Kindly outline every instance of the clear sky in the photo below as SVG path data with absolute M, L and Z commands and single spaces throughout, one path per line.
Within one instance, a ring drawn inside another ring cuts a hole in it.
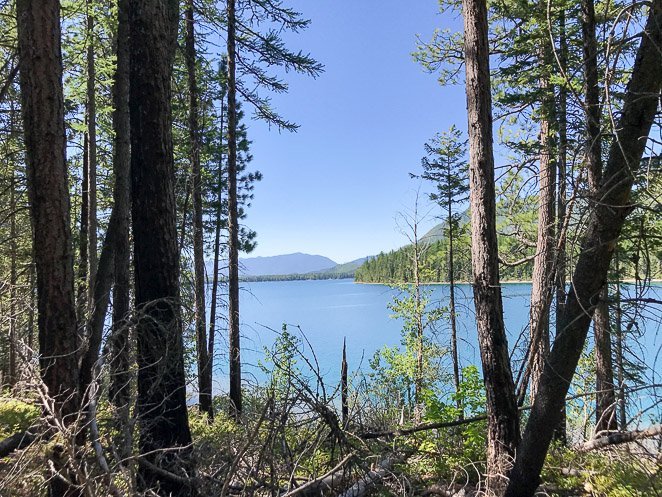
M 255 187 L 255 198 L 245 223 L 258 232 L 258 246 L 251 256 L 264 256 L 298 252 L 324 255 L 340 263 L 402 246 L 407 241 L 395 224 L 398 212 L 412 209 L 419 182 L 409 178 L 409 172 L 419 172 L 424 143 L 435 134 L 455 124 L 462 130 L 466 130 L 466 107 L 463 87 L 442 87 L 412 59 L 417 34 L 428 41 L 435 27 L 461 27 L 461 20 L 438 14 L 437 0 L 291 0 L 287 2 L 313 21 L 306 32 L 287 37 L 289 47 L 309 52 L 325 66 L 325 72 L 317 79 L 288 74 L 289 94 L 273 96 L 273 104 L 283 116 L 301 125 L 297 133 L 278 132 L 259 122 L 249 122 L 249 137 L 252 141 L 253 167 L 264 173 L 264 180 Z M 430 227 L 436 223 L 431 218 L 423 227 Z

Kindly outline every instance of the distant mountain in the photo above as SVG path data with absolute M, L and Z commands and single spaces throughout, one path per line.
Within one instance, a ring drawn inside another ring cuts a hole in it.
M 331 275 L 334 274 L 348 274 L 352 273 L 367 261 L 369 257 L 364 257 L 349 262 L 337 265 L 329 269 L 321 271 L 317 272 Z
M 337 266 L 336 262 L 324 256 L 298 253 L 264 257 L 243 258 L 239 260 L 240 266 L 240 275 L 246 276 L 284 275 L 309 273 L 316 272 L 323 272 L 331 269 Z

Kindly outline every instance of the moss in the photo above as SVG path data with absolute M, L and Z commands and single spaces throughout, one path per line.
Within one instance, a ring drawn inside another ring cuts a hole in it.
M 40 411 L 38 407 L 32 404 L 14 398 L 4 397 L 0 397 L 0 438 L 5 438 L 12 435 L 17 432 L 23 431 L 30 427 L 36 419 L 40 416 Z

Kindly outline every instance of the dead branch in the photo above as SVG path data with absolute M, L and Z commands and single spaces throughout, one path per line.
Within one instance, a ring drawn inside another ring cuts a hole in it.
M 0 442 L 0 458 L 6 457 L 16 450 L 20 450 L 26 448 L 37 439 L 37 435 L 35 434 L 30 429 L 25 431 L 17 433 L 1 441 Z
M 295 489 L 284 494 L 280 497 L 292 497 L 299 494 L 308 495 L 316 494 L 320 489 L 333 488 L 344 480 L 345 466 L 347 463 L 355 457 L 355 453 L 350 453 L 332 469 L 320 477 L 313 480 L 309 481 Z
M 654 437 L 662 434 L 662 425 L 654 425 L 644 430 L 638 430 L 626 432 L 619 432 L 611 433 L 607 435 L 599 437 L 574 447 L 576 451 L 583 452 L 600 449 L 609 446 L 627 443 L 641 439 Z
M 391 469 L 394 464 L 402 460 L 402 457 L 398 457 L 390 456 L 382 461 L 377 465 L 376 469 L 369 472 L 357 480 L 354 485 L 338 496 L 339 497 L 361 497 L 372 487 L 377 484 L 386 476 L 391 473 Z

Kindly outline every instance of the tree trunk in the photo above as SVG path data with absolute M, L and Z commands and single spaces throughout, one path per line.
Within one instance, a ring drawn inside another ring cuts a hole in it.
M 229 266 L 228 283 L 229 297 L 230 381 L 230 396 L 232 415 L 237 416 L 241 415 L 242 409 L 241 375 L 240 344 L 239 313 L 238 236 L 237 174 L 237 136 L 236 85 L 235 18 L 235 0 L 227 0 L 227 17 L 228 27 L 227 31 L 228 73 L 228 194 Z
M 519 422 L 503 316 L 502 300 L 499 278 L 494 176 L 492 113 L 489 64 L 487 8 L 485 0 L 463 0 L 465 46 L 466 82 L 470 160 L 470 190 L 473 284 L 478 336 L 487 400 L 488 424 L 487 484 L 489 492 L 499 493 L 505 484 L 504 475 L 508 474 L 510 463 L 519 439 Z
M 80 327 L 85 321 L 88 304 L 88 294 L 89 258 L 88 254 L 89 244 L 89 231 L 88 227 L 89 219 L 89 193 L 88 155 L 89 151 L 87 130 L 83 136 L 83 156 L 81 190 L 81 209 L 80 213 L 79 248 L 77 303 L 77 319 Z
M 131 0 L 129 4 L 130 48 L 130 95 L 131 177 L 135 283 L 138 389 L 137 411 L 140 435 L 139 450 L 148 465 L 139 465 L 139 486 L 141 490 L 152 489 L 162 496 L 174 495 L 187 496 L 195 494 L 192 488 L 178 480 L 166 478 L 152 466 L 180 475 L 194 476 L 194 468 L 190 452 L 191 436 L 188 423 L 181 319 L 180 314 L 179 262 L 174 191 L 174 165 L 172 135 L 171 80 L 178 25 L 178 2 L 170 0 Z
M 538 218 L 537 239 L 532 279 L 529 328 L 530 334 L 529 360 L 530 364 L 530 398 L 534 399 L 549 349 L 549 322 L 554 280 L 555 193 L 556 167 L 554 156 L 554 93 L 550 81 L 550 74 L 552 62 L 549 44 L 545 33 L 539 51 L 538 62 L 541 69 L 541 75 L 539 84 L 542 97 L 540 108 L 540 140 Z M 538 8 L 545 9 L 546 2 Z
M 454 258 L 454 248 L 453 244 L 454 230 L 454 222 L 452 216 L 452 206 L 453 200 L 450 188 L 447 200 L 447 211 L 449 226 L 449 231 L 448 272 L 449 290 L 450 294 L 449 299 L 449 307 L 451 327 L 451 350 L 453 366 L 453 376 L 456 399 L 456 404 L 459 419 L 463 419 L 464 415 L 462 401 L 460 394 L 460 374 L 459 359 L 457 343 L 457 331 L 455 297 Z M 447 179 L 449 186 L 451 183 L 450 167 L 447 171 Z
M 72 239 L 70 225 L 70 206 L 67 176 L 61 46 L 60 7 L 58 0 L 43 0 L 39 2 L 18 0 L 16 4 L 20 66 L 20 81 L 26 152 L 28 194 L 33 228 L 33 241 L 37 282 L 39 346 L 42 379 L 54 401 L 55 415 L 62 418 L 65 424 L 74 423 L 80 407 L 80 400 L 77 389 L 79 374 L 77 356 L 80 342 L 76 324 Z M 59 478 L 55 477 L 49 479 L 50 496 L 78 495 L 78 491 Z M 60 460 L 53 455 L 55 469 L 64 469 Z
M 121 455 L 125 457 L 130 456 L 131 440 L 128 424 L 131 395 L 130 381 L 131 350 L 129 321 L 130 305 L 130 195 L 130 129 L 129 106 L 129 45 L 128 0 L 119 0 L 116 54 L 116 70 L 113 88 L 113 101 L 115 109 L 113 115 L 113 127 L 115 135 L 114 150 L 114 171 L 115 175 L 114 208 L 118 221 L 115 246 L 112 333 L 110 343 L 110 375 L 109 398 L 116 410 L 115 419 L 120 434 L 118 446 Z
M 223 179 L 223 153 L 224 113 L 224 94 L 221 99 L 220 138 L 220 147 L 217 184 L 218 192 L 218 203 L 216 211 L 214 249 L 213 273 L 212 280 L 212 290 L 210 308 L 210 314 L 208 344 L 208 356 L 209 366 L 206 372 L 209 377 L 207 382 L 212 383 L 214 355 L 216 324 L 216 316 L 219 280 L 220 242 L 220 237 L 222 221 L 222 201 Z M 213 417 L 213 408 L 211 412 Z
M 200 412 L 207 413 L 209 419 L 213 418 L 212 407 L 212 391 L 211 378 L 207 371 L 210 367 L 207 344 L 204 252 L 203 227 L 202 182 L 200 155 L 200 133 L 198 119 L 198 93 L 196 71 L 196 57 L 193 0 L 186 0 L 186 38 L 185 55 L 188 74 L 189 106 L 189 136 L 191 151 L 190 159 L 193 190 L 193 240 L 195 284 L 195 320 L 197 351 L 199 403 Z
M 16 203 L 16 174 L 12 168 L 11 175 L 10 198 L 10 257 L 9 320 L 9 358 L 8 383 L 10 387 L 14 386 L 18 378 L 17 355 L 18 357 L 18 342 L 16 306 L 18 278 L 17 271 L 17 238 L 16 215 L 17 210 Z
M 87 170 L 88 219 L 87 223 L 88 233 L 87 239 L 89 264 L 87 288 L 88 292 L 88 305 L 93 302 L 94 292 L 94 282 L 96 277 L 97 267 L 97 177 L 96 169 L 97 165 L 96 111 L 95 79 L 96 79 L 94 32 L 94 18 L 91 12 L 92 6 L 90 0 L 86 0 L 87 16 L 87 83 L 86 87 L 87 97 L 87 162 L 84 166 Z
M 611 337 L 608 306 L 608 288 L 606 284 L 600 291 L 599 302 L 595 310 L 594 321 L 596 377 L 596 432 L 617 429 L 615 413 L 615 395 L 613 375 L 613 366 L 611 348 Z
M 583 61 L 585 84 L 585 109 L 587 142 L 585 148 L 589 182 L 589 201 L 593 202 L 600 186 L 602 171 L 601 121 L 600 92 L 598 80 L 598 72 L 595 10 L 593 0 L 582 0 L 581 4 L 582 16 L 581 23 L 583 43 Z M 596 389 L 597 393 L 596 410 L 596 431 L 616 429 L 613 407 L 615 398 L 613 379 L 609 309 L 607 302 L 608 289 L 605 285 L 601 292 L 600 302 L 595 309 L 594 322 L 594 330 L 596 365 Z
M 559 89 L 558 121 L 559 125 L 559 158 L 558 163 L 557 212 L 556 216 L 557 224 L 557 233 L 560 238 L 557 245 L 555 278 L 556 282 L 555 336 L 562 332 L 560 327 L 566 296 L 566 236 L 563 229 L 566 215 L 566 182 L 567 146 L 568 142 L 567 135 L 567 90 L 565 82 Z M 559 24 L 560 31 L 559 50 L 559 57 L 562 71 L 567 74 L 567 62 L 568 50 L 566 32 L 565 12 L 561 9 Z M 555 433 L 555 439 L 565 445 L 567 440 L 566 425 L 566 406 L 564 401 L 561 410 L 561 419 Z
M 633 174 L 638 170 L 647 140 L 655 115 L 662 86 L 662 72 L 656 69 L 662 65 L 662 57 L 658 49 L 662 42 L 662 0 L 654 0 L 651 5 L 649 16 L 625 95 L 623 107 L 615 132 L 601 186 L 597 196 L 599 200 L 592 206 L 580 253 L 572 280 L 573 286 L 567 298 L 561 321 L 561 332 L 557 336 L 545 367 L 538 392 L 519 448 L 506 495 L 508 497 L 529 497 L 533 495 L 540 481 L 540 474 L 553 434 L 561 415 L 561 408 L 585 343 L 590 323 L 601 289 L 605 283 L 612 255 L 626 217 L 631 210 L 629 199 L 634 179 Z

